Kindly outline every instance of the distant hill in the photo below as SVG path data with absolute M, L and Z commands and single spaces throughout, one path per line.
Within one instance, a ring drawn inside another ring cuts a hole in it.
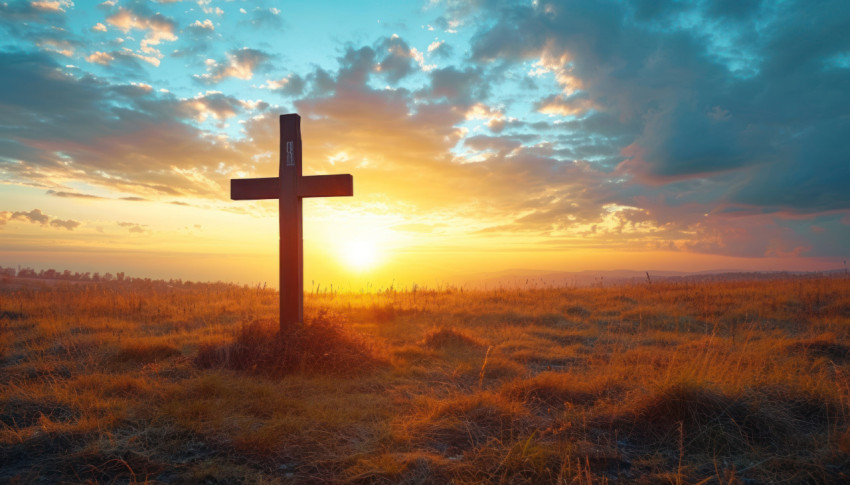
M 597 287 L 633 283 L 649 283 L 659 281 L 717 281 L 766 280 L 784 278 L 791 276 L 820 276 L 829 275 L 842 276 L 846 274 L 844 268 L 820 272 L 770 271 L 756 272 L 746 272 L 738 270 L 717 270 L 694 272 L 650 270 L 646 271 L 630 270 L 614 270 L 598 271 L 590 270 L 574 272 L 554 272 L 542 270 L 513 269 L 503 271 L 473 274 L 459 279 L 464 285 L 475 288 L 488 288 L 505 287 L 516 288 L 573 287 Z

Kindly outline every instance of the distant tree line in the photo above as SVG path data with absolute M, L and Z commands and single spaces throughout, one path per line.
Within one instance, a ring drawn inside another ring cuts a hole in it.
M 4 280 L 14 278 L 53 280 L 76 282 L 101 283 L 120 283 L 135 286 L 152 286 L 192 287 L 197 285 L 212 286 L 232 286 L 232 284 L 220 282 L 212 283 L 200 283 L 178 279 L 164 280 L 126 276 L 124 272 L 110 273 L 73 272 L 69 270 L 59 271 L 54 269 L 36 270 L 27 267 L 23 268 L 4 267 L 0 266 L 0 277 Z
M 31 268 L 21 268 L 17 269 L 10 267 L 0 267 L 0 276 L 5 277 L 12 277 L 36 279 L 62 280 L 73 281 L 88 281 L 92 282 L 107 281 L 129 281 L 134 279 L 125 276 L 124 272 L 118 272 L 117 274 L 107 273 L 101 274 L 97 272 L 94 273 L 88 272 L 81 273 L 68 270 L 60 271 L 53 269 L 49 269 L 37 271 Z

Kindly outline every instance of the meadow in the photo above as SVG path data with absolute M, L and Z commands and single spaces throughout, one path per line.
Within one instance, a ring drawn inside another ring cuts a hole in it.
M 842 275 L 766 280 L 650 282 L 586 288 L 392 289 L 369 293 L 315 293 L 305 296 L 306 327 L 290 329 L 285 339 L 277 339 L 277 292 L 260 287 L 142 280 L 49 283 L 6 276 L 0 284 L 0 483 L 677 483 L 850 483 L 850 280 Z

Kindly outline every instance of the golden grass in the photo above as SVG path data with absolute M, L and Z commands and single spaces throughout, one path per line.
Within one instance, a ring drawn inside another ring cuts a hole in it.
M 279 338 L 276 292 L 225 284 L 188 284 L 145 281 L 0 287 L 0 482 L 309 483 L 324 481 L 363 483 L 845 483 L 850 481 L 850 280 L 800 277 L 768 281 L 690 282 L 586 288 L 532 288 L 483 291 L 415 289 L 364 294 L 316 293 L 305 298 L 306 324 Z

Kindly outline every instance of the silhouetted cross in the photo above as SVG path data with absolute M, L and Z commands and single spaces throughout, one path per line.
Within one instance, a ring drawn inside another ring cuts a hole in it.
M 281 337 L 284 337 L 284 329 L 295 324 L 303 323 L 303 250 L 302 227 L 302 197 L 315 197 L 353 196 L 353 178 L 350 174 L 309 176 L 302 176 L 302 145 L 300 131 L 300 116 L 296 114 L 280 115 L 280 177 L 245 179 L 231 179 L 231 200 L 279 199 L 280 253 L 280 319 Z

